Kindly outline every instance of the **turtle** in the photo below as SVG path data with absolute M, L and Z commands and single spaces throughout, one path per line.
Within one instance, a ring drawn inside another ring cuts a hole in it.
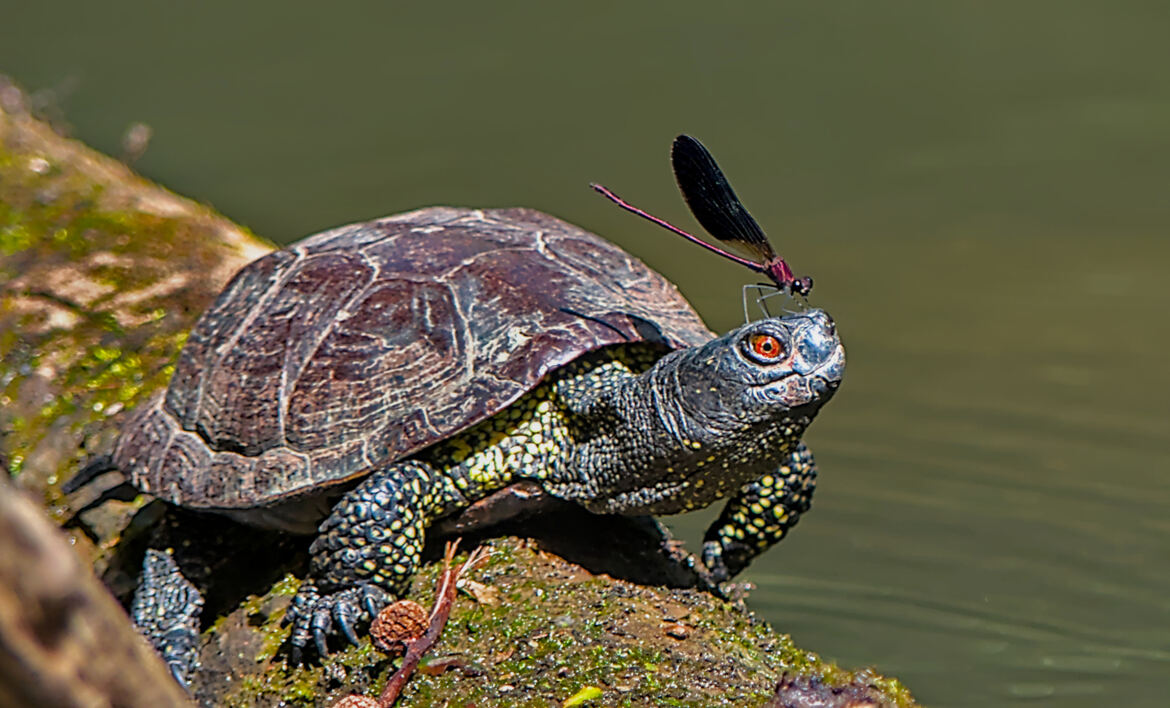
M 226 515 L 250 525 L 312 535 L 309 570 L 289 608 L 291 651 L 325 654 L 336 635 L 357 644 L 355 629 L 403 591 L 418 565 L 428 527 L 511 483 L 535 483 L 546 493 L 599 514 L 650 515 L 679 513 L 729 499 L 704 538 L 700 559 L 713 583 L 730 579 L 784 535 L 810 506 L 817 467 L 801 435 L 841 383 L 846 355 L 831 317 L 815 308 L 750 322 L 717 338 L 670 281 L 599 236 L 536 210 L 433 207 L 324 231 L 246 264 L 190 331 L 167 389 L 136 408 L 121 429 L 111 455 L 69 483 L 75 489 L 98 469 L 119 469 L 133 489 L 187 510 Z M 199 596 L 164 551 L 150 551 L 133 605 L 134 619 L 181 680 L 193 670 Z

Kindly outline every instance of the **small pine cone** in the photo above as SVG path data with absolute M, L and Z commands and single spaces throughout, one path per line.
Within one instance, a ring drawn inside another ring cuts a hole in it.
M 372 624 L 370 632 L 374 645 L 381 651 L 392 654 L 401 652 L 406 643 L 422 635 L 427 627 L 427 615 L 425 609 L 417 603 L 409 600 L 400 600 L 382 609 Z
M 345 697 L 333 704 L 332 708 L 379 708 L 380 704 L 377 700 L 369 697 L 353 694 Z

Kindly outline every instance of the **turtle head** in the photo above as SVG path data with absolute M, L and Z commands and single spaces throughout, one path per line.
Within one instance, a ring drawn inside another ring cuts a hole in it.
M 823 310 L 813 309 L 801 313 L 752 322 L 696 348 L 680 352 L 672 376 L 677 398 L 678 427 L 684 438 L 694 440 L 735 437 L 737 432 L 750 434 L 762 427 L 803 428 L 837 389 L 844 373 L 845 353 L 832 319 Z
M 698 508 L 735 492 L 748 480 L 777 469 L 786 455 L 791 455 L 819 408 L 833 396 L 843 377 L 845 354 L 831 317 L 819 309 L 750 323 L 701 345 L 669 352 L 642 374 L 625 379 L 623 385 L 588 400 L 605 404 L 596 407 L 600 417 L 581 426 L 597 432 L 574 451 L 574 473 L 563 487 L 544 485 L 555 495 L 575 500 L 598 513 L 668 514 Z

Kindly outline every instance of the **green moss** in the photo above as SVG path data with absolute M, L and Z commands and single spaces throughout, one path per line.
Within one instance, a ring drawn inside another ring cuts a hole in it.
M 82 456 L 78 443 L 108 417 L 129 409 L 166 384 L 193 320 L 210 302 L 221 284 L 208 281 L 207 274 L 235 253 L 222 234 L 239 230 L 210 211 L 167 194 L 77 143 L 60 139 L 35 122 L 0 113 L 0 283 L 0 381 L 0 449 L 11 474 L 36 474 L 24 484 L 44 488 L 51 509 L 60 504 L 53 482 L 64 478 Z M 139 203 L 165 204 L 165 216 L 138 208 Z M 167 289 L 154 286 L 176 276 L 190 281 Z
M 15 214 L 4 214 L 5 210 L 0 206 L 0 220 L 7 221 L 17 221 L 17 223 L 10 223 L 0 228 L 0 255 L 11 255 L 29 248 L 33 243 L 34 239 L 33 235 L 26 226 L 18 221 Z
M 820 660 L 741 611 L 705 595 L 620 586 L 618 593 L 612 580 L 590 577 L 567 581 L 542 571 L 548 562 L 512 540 L 493 542 L 494 555 L 475 575 L 500 591 L 500 604 L 487 605 L 461 595 L 432 657 L 456 657 L 467 668 L 433 676 L 418 673 L 408 686 L 403 705 L 548 705 L 570 699 L 585 687 L 597 687 L 597 705 L 760 705 L 768 699 L 779 677 L 788 672 L 817 676 L 833 686 L 854 680 L 856 675 Z M 230 704 L 243 705 L 276 701 L 325 703 L 352 692 L 377 696 L 394 664 L 374 651 L 368 642 L 330 656 L 320 667 L 291 668 L 282 664 L 269 665 L 265 684 L 241 684 Z M 687 603 L 687 622 L 697 633 L 692 645 L 664 637 L 658 624 L 659 608 L 665 601 Z M 429 603 L 440 569 L 433 563 L 417 575 L 411 595 L 423 604 Z M 912 705 L 912 698 L 895 680 L 874 678 L 874 682 L 897 704 Z M 287 636 L 287 629 L 263 628 L 263 632 L 274 631 L 275 646 Z M 326 677 L 339 675 L 338 666 L 347 678 L 340 685 Z

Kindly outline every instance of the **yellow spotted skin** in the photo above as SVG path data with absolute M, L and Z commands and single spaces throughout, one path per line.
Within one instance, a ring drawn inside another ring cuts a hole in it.
M 578 360 L 558 372 L 499 414 L 379 474 L 372 475 L 334 508 L 311 548 L 313 566 L 311 575 L 321 592 L 366 582 L 395 595 L 402 593 L 418 564 L 428 525 L 519 479 L 538 480 L 559 496 L 576 499 L 594 510 L 615 513 L 673 513 L 702 507 L 720 498 L 732 498 L 706 536 L 703 557 L 718 579 L 733 575 L 786 534 L 810 504 L 816 473 L 811 453 L 798 439 L 803 426 L 785 424 L 749 443 L 722 450 L 686 438 L 680 442 L 687 456 L 679 460 L 680 471 L 667 464 L 652 482 L 623 489 L 621 475 L 628 476 L 637 462 L 606 446 L 590 452 L 602 462 L 617 460 L 620 464 L 609 478 L 604 468 L 583 478 L 571 462 L 575 451 L 580 458 L 607 425 L 604 416 L 582 414 L 579 405 L 588 395 L 609 390 L 652 366 L 661 352 L 644 344 L 613 347 Z M 791 451 L 778 468 L 746 483 L 733 472 L 769 449 Z
M 568 365 L 506 409 L 495 416 L 449 440 L 441 442 L 416 457 L 437 471 L 442 489 L 427 505 L 427 513 L 433 518 L 444 516 L 518 479 L 544 481 L 564 470 L 571 454 L 584 433 L 580 428 L 582 423 L 573 411 L 573 404 L 584 390 L 596 392 L 646 370 L 660 357 L 662 351 L 643 345 L 629 345 L 609 348 Z
M 782 409 L 782 414 L 757 417 L 729 413 L 728 401 L 734 403 L 744 386 L 732 376 L 720 377 L 718 351 L 728 345 L 717 340 L 697 349 L 666 353 L 651 344 L 635 343 L 605 348 L 566 365 L 498 414 L 409 458 L 373 473 L 334 506 L 310 549 L 312 567 L 291 608 L 294 647 L 316 640 L 319 652 L 336 625 L 349 637 L 353 622 L 371 617 L 393 595 L 402 595 L 419 563 L 427 527 L 517 480 L 534 480 L 549 493 L 600 513 L 668 514 L 702 508 L 719 499 L 730 499 L 718 521 L 708 530 L 702 553 L 704 581 L 722 581 L 743 569 L 751 559 L 782 538 L 809 506 L 817 472 L 811 454 L 799 439 L 822 402 Z M 704 388 L 679 391 L 686 366 L 696 367 Z
M 582 431 L 570 404 L 582 390 L 600 391 L 648 368 L 659 358 L 662 350 L 646 345 L 615 346 L 567 365 L 499 414 L 384 471 L 372 475 L 340 501 L 323 524 L 310 550 L 316 590 L 325 592 L 363 582 L 371 583 L 394 595 L 402 594 L 419 562 L 426 528 L 434 521 L 453 513 L 520 478 L 542 481 L 564 469 Z

